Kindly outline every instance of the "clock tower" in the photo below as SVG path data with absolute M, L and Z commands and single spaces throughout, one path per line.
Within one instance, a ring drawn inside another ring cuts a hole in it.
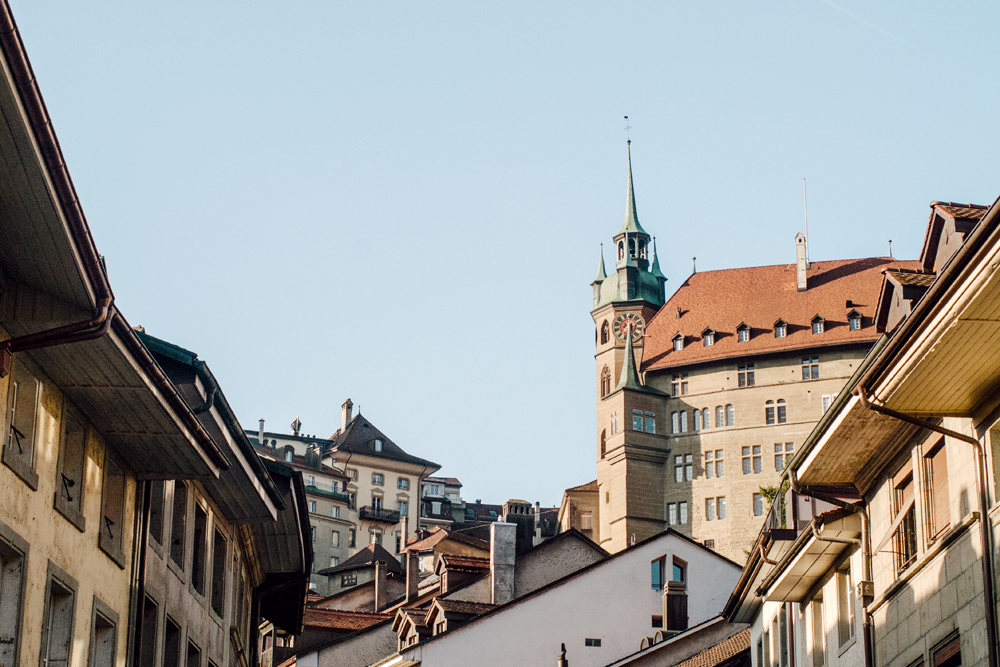
M 665 394 L 642 383 L 639 371 L 642 355 L 645 326 L 664 304 L 666 278 L 660 270 L 654 241 L 639 223 L 636 210 L 629 141 L 626 212 L 623 224 L 613 237 L 615 272 L 607 275 L 602 247 L 598 274 L 593 283 L 593 317 L 596 333 L 597 458 L 599 494 L 600 545 L 612 552 L 627 546 L 631 539 L 641 540 L 661 531 L 664 526 L 662 491 L 666 456 Z

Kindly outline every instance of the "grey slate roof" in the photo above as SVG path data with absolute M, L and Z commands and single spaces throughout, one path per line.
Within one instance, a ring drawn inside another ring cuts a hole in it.
M 335 434 L 329 439 L 333 444 L 331 449 L 335 451 L 362 454 L 375 457 L 388 459 L 422 466 L 436 470 L 440 469 L 440 465 L 431 461 L 410 455 L 397 445 L 362 415 L 358 414 L 348 425 L 344 431 Z M 374 441 L 377 437 L 383 441 L 382 452 L 375 452 Z

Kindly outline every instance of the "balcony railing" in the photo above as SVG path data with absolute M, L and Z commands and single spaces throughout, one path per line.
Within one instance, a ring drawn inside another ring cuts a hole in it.
M 306 493 L 320 495 L 335 500 L 348 503 L 350 499 L 347 494 L 326 489 L 311 485 L 305 485 Z
M 359 514 L 360 521 L 376 521 L 394 524 L 400 522 L 400 513 L 395 510 L 391 510 L 369 506 L 360 507 Z

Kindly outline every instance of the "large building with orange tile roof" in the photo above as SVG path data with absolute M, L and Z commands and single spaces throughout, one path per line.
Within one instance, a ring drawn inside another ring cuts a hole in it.
M 599 544 L 612 552 L 671 527 L 742 563 L 756 536 L 768 507 L 767 490 L 778 482 L 781 470 L 880 335 L 874 318 L 884 283 L 907 284 L 905 273 L 917 275 L 928 271 L 920 261 L 900 261 L 890 257 L 810 262 L 806 238 L 800 233 L 788 246 L 795 263 L 692 273 L 668 299 L 651 236 L 639 224 L 629 158 L 626 218 L 614 237 L 615 271 L 608 275 L 602 254 L 598 276 L 592 283 L 596 346 L 596 441 Z M 934 215 L 952 218 L 938 233 L 953 233 L 982 212 L 965 207 L 935 203 Z

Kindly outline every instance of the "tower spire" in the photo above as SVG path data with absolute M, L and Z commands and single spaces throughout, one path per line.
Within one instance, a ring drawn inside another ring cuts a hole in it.
M 652 276 L 656 278 L 661 278 L 665 279 L 665 275 L 661 271 L 658 261 L 658 254 L 656 246 L 656 240 L 653 236 L 653 262 L 652 266 L 651 271 Z
M 591 284 L 599 284 L 603 282 L 607 277 L 604 260 L 603 251 L 603 244 L 601 244 L 599 271 L 595 279 Z
M 630 139 L 627 143 L 628 159 L 627 192 L 626 213 L 624 223 L 618 234 L 626 232 L 646 234 L 646 233 L 639 223 L 637 215 L 632 172 L 630 145 Z
M 620 379 L 615 390 L 624 389 L 640 390 L 644 389 L 641 380 L 638 375 L 637 365 L 635 359 L 632 338 L 632 328 L 634 325 L 630 324 L 626 336 L 626 355 L 625 362 L 622 367 Z

